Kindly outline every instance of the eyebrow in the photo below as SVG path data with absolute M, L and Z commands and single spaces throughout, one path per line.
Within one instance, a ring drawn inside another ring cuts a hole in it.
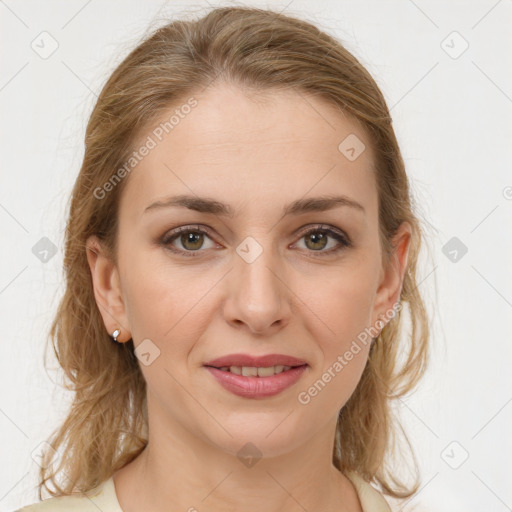
M 210 198 L 187 195 L 180 195 L 159 200 L 151 204 L 144 210 L 143 214 L 164 208 L 175 207 L 182 207 L 199 212 L 234 218 L 235 213 L 231 206 Z M 361 204 L 345 195 L 339 196 L 323 196 L 311 198 L 305 198 L 297 200 L 287 205 L 283 208 L 282 217 L 290 215 L 299 215 L 304 213 L 325 211 L 344 206 L 352 208 L 365 214 L 365 209 Z

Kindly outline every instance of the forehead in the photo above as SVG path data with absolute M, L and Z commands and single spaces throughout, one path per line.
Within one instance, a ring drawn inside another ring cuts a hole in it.
M 145 144 L 152 147 L 131 171 L 121 201 L 121 210 L 126 210 L 132 220 L 137 221 L 147 205 L 168 195 L 189 194 L 214 197 L 240 208 L 260 208 L 274 204 L 279 208 L 285 203 L 307 195 L 317 195 L 338 192 L 351 196 L 371 209 L 376 206 L 373 159 L 370 142 L 361 126 L 338 109 L 324 100 L 302 92 L 286 91 L 266 91 L 262 93 L 249 93 L 234 86 L 218 85 L 184 98 L 164 112 L 159 119 L 139 134 L 135 150 Z M 191 97 L 196 101 L 194 108 L 180 108 L 188 104 Z M 354 151 L 345 151 L 355 148 L 357 158 L 353 159 Z

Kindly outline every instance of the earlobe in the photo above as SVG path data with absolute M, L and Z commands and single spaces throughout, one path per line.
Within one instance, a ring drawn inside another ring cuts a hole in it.
M 125 307 L 122 297 L 118 270 L 114 263 L 106 255 L 101 243 L 96 236 L 90 236 L 86 243 L 86 250 L 87 258 L 91 274 L 95 299 L 106 329 L 110 336 L 117 329 L 121 329 L 122 334 L 119 338 L 126 338 L 126 341 L 130 339 Z M 122 342 L 123 339 L 116 340 Z

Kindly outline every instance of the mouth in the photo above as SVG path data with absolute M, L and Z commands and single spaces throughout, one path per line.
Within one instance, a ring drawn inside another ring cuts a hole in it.
M 209 366 L 221 369 L 229 368 L 231 372 L 231 368 L 253 368 L 284 367 L 295 367 L 304 365 L 307 361 L 292 356 L 281 354 L 270 354 L 258 356 L 247 354 L 229 354 L 204 363 L 205 366 Z
M 309 366 L 306 362 L 289 356 L 273 355 L 255 357 L 240 355 L 231 355 L 208 363 L 203 365 L 221 386 L 226 390 L 240 397 L 254 399 L 262 399 L 277 395 L 294 385 L 301 377 Z
M 307 364 L 291 366 L 284 365 L 264 366 L 260 367 L 252 366 L 227 366 L 219 367 L 208 365 L 204 365 L 207 367 L 216 369 L 225 372 L 227 372 L 246 377 L 269 377 L 283 373 L 296 368 L 307 366 Z

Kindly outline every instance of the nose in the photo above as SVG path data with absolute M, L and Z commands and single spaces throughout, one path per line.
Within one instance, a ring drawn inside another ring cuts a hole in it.
M 229 274 L 229 292 L 225 303 L 224 314 L 227 321 L 238 329 L 245 327 L 250 333 L 258 335 L 270 335 L 281 329 L 289 323 L 291 310 L 290 301 L 291 290 L 287 285 L 283 267 L 271 249 L 266 247 L 254 261 L 245 257 L 243 251 L 234 255 L 234 268 Z

